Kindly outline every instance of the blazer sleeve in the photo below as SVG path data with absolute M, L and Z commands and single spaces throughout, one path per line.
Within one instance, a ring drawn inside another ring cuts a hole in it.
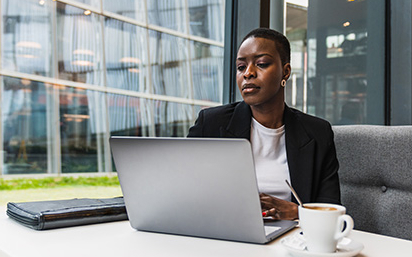
M 195 123 L 191 128 L 190 126 L 189 132 L 187 136 L 188 137 L 203 137 L 204 112 L 204 110 L 201 110 L 199 113 L 198 117 L 195 122 Z

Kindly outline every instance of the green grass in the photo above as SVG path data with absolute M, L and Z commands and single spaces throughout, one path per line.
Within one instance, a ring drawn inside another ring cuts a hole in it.
M 122 193 L 117 176 L 110 175 L 108 176 L 77 176 L 79 177 L 71 176 L 48 177 L 38 178 L 12 178 L 0 179 L 0 209 L 5 207 L 8 202 L 21 202 L 36 201 L 55 200 L 79 198 L 109 198 L 122 196 Z
M 79 198 L 109 198 L 122 196 L 122 192 L 120 186 L 64 186 L 66 187 L 45 188 L 18 190 L 6 190 L 0 191 L 0 211 L 5 207 L 8 202 L 25 202 L 38 201 L 55 200 L 59 200 Z
M 83 177 L 57 177 L 35 178 L 29 178 L 7 179 L 0 179 L 0 190 L 14 190 L 37 189 L 45 189 L 61 187 L 86 186 L 97 186 L 101 187 L 114 186 L 119 186 L 119 182 L 117 176 L 109 176 L 87 177 Z

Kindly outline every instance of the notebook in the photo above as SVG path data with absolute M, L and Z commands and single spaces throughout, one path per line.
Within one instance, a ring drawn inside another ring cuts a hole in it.
M 298 225 L 296 221 L 284 221 L 264 222 L 260 202 L 250 143 L 244 139 L 171 138 L 124 137 L 114 136 L 110 138 L 110 144 L 125 202 L 127 213 L 132 227 L 140 231 L 146 231 L 244 242 L 265 244 Z

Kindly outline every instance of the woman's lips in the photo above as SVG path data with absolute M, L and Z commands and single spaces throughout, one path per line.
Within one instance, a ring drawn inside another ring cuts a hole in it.
M 242 86 L 242 92 L 245 93 L 252 93 L 258 90 L 259 89 L 261 88 L 253 84 L 246 84 Z

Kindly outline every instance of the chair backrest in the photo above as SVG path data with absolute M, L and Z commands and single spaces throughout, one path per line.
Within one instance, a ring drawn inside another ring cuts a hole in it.
M 339 174 L 341 186 L 342 204 L 347 207 L 347 211 L 354 219 L 356 229 L 391 236 L 412 240 L 412 126 L 383 126 L 361 125 L 350 125 L 346 126 L 333 126 L 338 159 L 340 164 Z

